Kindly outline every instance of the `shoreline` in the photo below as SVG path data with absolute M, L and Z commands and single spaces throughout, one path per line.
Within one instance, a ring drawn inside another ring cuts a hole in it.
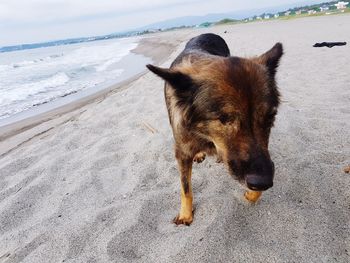
M 0 120 L 0 129 L 7 126 L 46 113 L 63 107 L 72 103 L 88 100 L 96 94 L 97 95 L 102 92 L 107 92 L 113 87 L 118 86 L 131 79 L 144 71 L 143 67 L 137 66 L 136 68 L 128 71 L 120 76 L 120 79 L 116 81 L 111 81 L 108 83 L 93 87 L 72 92 L 72 93 L 58 97 L 54 100 L 35 105 L 28 109 L 10 116 L 6 118 Z M 136 54 L 131 52 L 121 59 L 118 63 L 121 67 L 124 64 L 127 69 L 136 64 L 135 62 L 139 59 L 145 63 L 151 60 L 151 59 L 141 54 Z M 1 141 L 1 135 L 0 138 Z
M 105 86 L 98 89 L 92 89 L 80 91 L 74 94 L 58 99 L 58 101 L 49 102 L 45 105 L 39 105 L 44 109 L 33 108 L 5 119 L 5 124 L 0 127 L 0 156 L 4 155 L 32 138 L 49 130 L 60 124 L 65 122 L 81 112 L 84 107 L 90 104 L 101 101 L 112 93 L 119 92 L 127 88 L 129 84 L 135 81 L 148 72 L 146 68 L 142 71 L 127 77 L 125 79 L 114 84 Z M 139 39 L 136 48 L 132 49 L 127 57 L 133 55 L 135 60 L 140 55 L 151 60 L 150 63 L 161 64 L 165 61 L 182 41 L 172 43 L 168 41 L 159 33 L 155 33 Z M 18 120 L 18 115 L 30 115 L 27 117 L 23 117 Z M 57 106 L 50 109 L 55 103 Z M 61 100 L 69 100 L 66 103 Z M 49 109 L 44 110 L 48 105 Z M 77 97 L 76 99 L 71 97 Z

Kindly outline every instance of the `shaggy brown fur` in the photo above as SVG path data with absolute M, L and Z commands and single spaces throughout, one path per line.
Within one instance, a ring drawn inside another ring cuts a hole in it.
M 170 69 L 159 68 L 152 65 L 146 65 L 150 70 L 165 80 L 165 98 L 175 141 L 175 154 L 179 167 L 181 182 L 181 209 L 179 215 L 173 220 L 177 224 L 184 224 L 189 225 L 193 219 L 192 204 L 193 200 L 191 182 L 192 161 L 202 162 L 206 155 L 217 155 L 227 166 L 231 174 L 251 190 L 262 191 L 272 186 L 274 171 L 274 166 L 269 154 L 268 149 L 270 130 L 273 125 L 279 102 L 279 94 L 275 81 L 276 70 L 283 52 L 281 43 L 277 43 L 271 50 L 260 56 L 249 59 L 230 56 L 227 45 L 221 37 L 211 34 L 205 34 L 190 40 L 183 51 L 173 63 Z

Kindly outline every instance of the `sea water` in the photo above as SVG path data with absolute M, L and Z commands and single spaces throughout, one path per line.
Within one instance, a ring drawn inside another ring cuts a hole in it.
M 51 102 L 78 92 L 88 89 L 110 85 L 117 82 L 125 75 L 129 75 L 125 63 L 120 63 L 124 58 L 129 55 L 131 50 L 137 46 L 137 40 L 134 38 L 125 38 L 123 39 L 116 39 L 57 46 L 17 51 L 0 53 L 0 121 L 4 119 L 46 103 Z M 142 69 L 147 61 L 140 61 Z

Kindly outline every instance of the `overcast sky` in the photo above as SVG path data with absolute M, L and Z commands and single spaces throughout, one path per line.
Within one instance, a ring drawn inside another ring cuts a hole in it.
M 101 35 L 141 27 L 151 23 L 177 17 L 192 15 L 204 15 L 210 13 L 224 13 L 232 11 L 278 6 L 298 2 L 297 0 L 207 0 L 95 0 L 0 0 L 0 46 L 47 41 L 75 37 Z

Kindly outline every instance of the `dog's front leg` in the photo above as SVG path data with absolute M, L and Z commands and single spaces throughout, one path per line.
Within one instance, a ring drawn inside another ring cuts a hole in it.
M 192 187 L 191 181 L 192 167 L 193 158 L 184 158 L 183 156 L 176 154 L 178 164 L 180 173 L 181 189 L 181 207 L 180 212 L 177 217 L 174 218 L 173 222 L 178 225 L 181 224 L 190 225 L 193 219 L 192 202 L 193 202 Z

